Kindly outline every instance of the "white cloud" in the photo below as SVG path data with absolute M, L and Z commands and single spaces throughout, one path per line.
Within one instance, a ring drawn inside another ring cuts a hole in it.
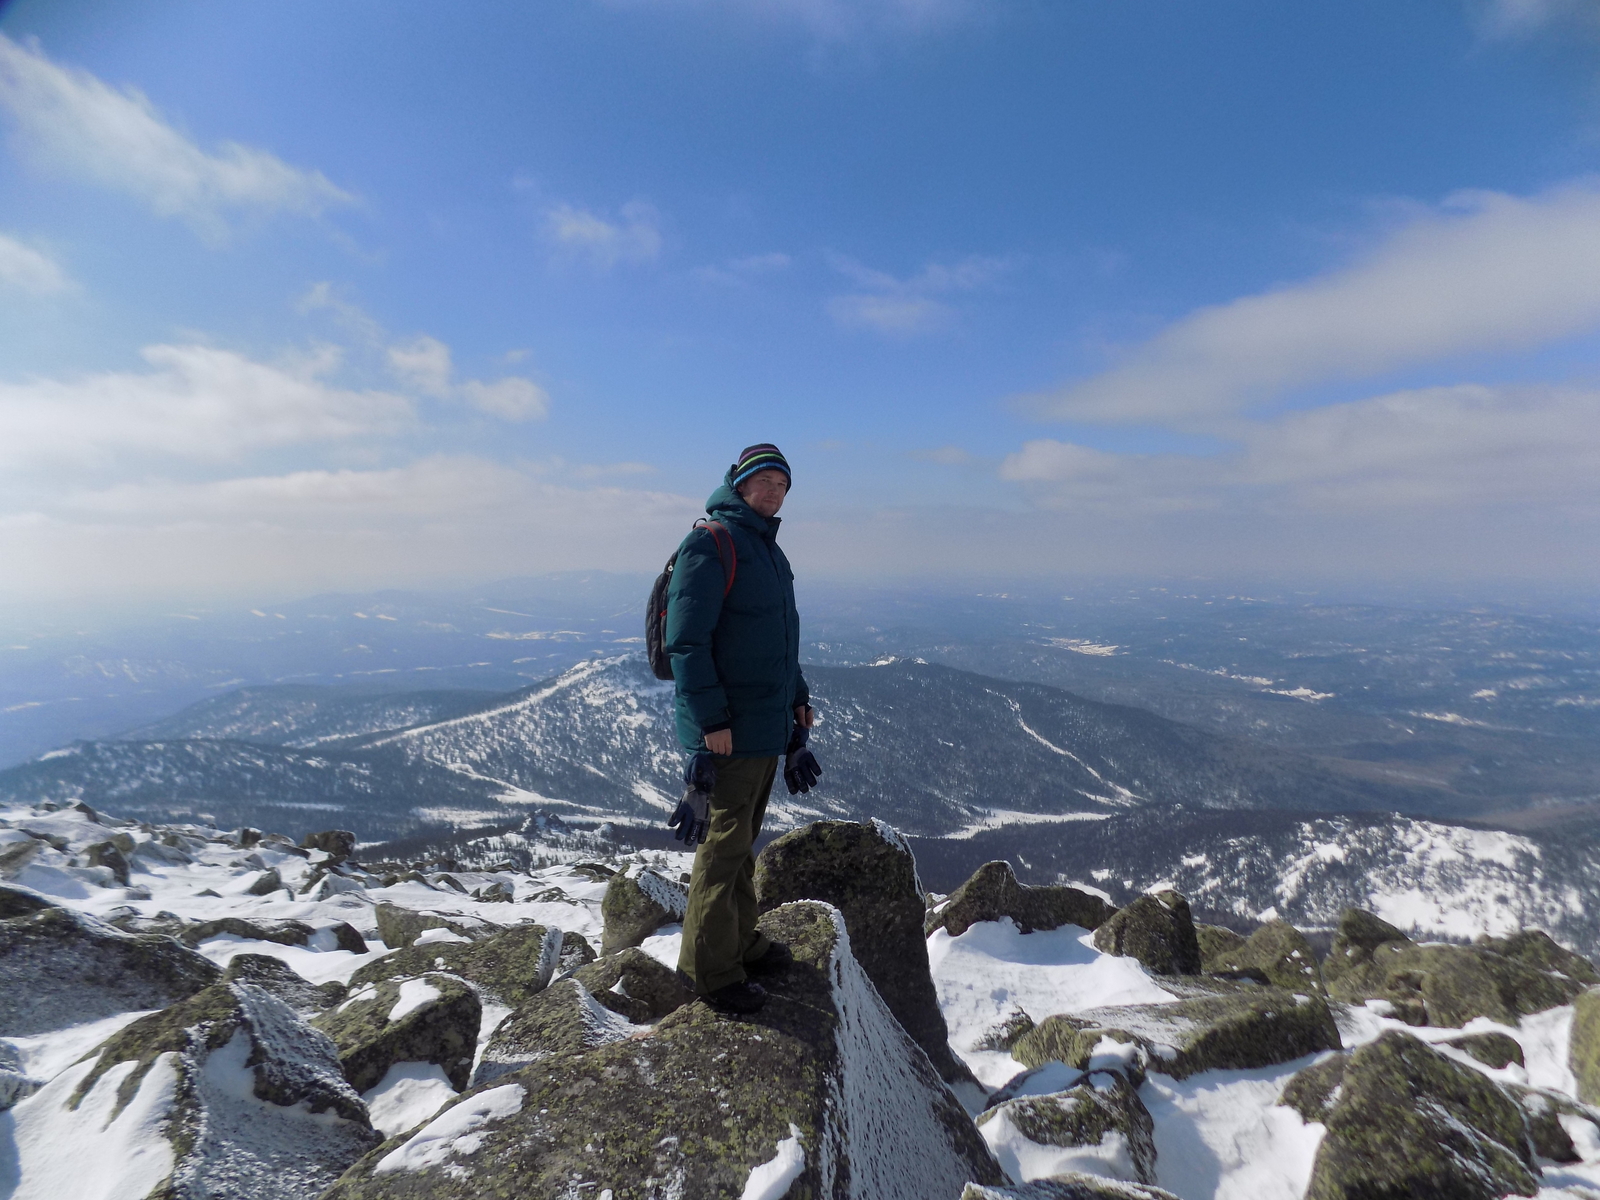
M 467 403 L 483 412 L 506 420 L 520 421 L 545 417 L 548 411 L 549 397 L 545 391 L 530 380 L 520 377 L 507 377 L 491 382 L 469 380 L 459 386 L 457 392 Z
M 1490 509 L 1529 505 L 1551 509 L 1600 504 L 1600 390 L 1559 387 L 1462 385 L 1409 391 L 1284 415 L 1238 427 L 1239 443 L 1215 455 L 1121 455 L 1047 438 L 1031 441 L 1002 463 L 1001 478 L 1021 484 L 1042 507 L 1104 514 L 1192 511 L 1407 514 L 1421 512 L 1456 513 L 1466 525 Z
M 393 432 L 411 424 L 411 405 L 401 397 L 377 391 L 351 391 L 330 386 L 317 376 L 334 365 L 335 357 L 324 355 L 290 367 L 266 365 L 227 350 L 198 345 L 154 345 L 140 352 L 151 369 L 143 372 L 102 372 L 77 379 L 0 382 L 0 462 L 13 469 L 59 464 L 96 465 L 115 458 L 153 455 L 200 461 L 228 461 L 255 449 Z
M 952 265 L 932 263 L 907 280 L 865 266 L 847 256 L 831 255 L 829 261 L 835 270 L 855 283 L 859 291 L 830 298 L 826 306 L 829 313 L 840 326 L 864 329 L 895 336 L 908 336 L 932 332 L 950 325 L 955 310 L 933 296 L 979 288 L 993 281 L 1011 266 L 1007 259 L 971 255 Z
M 293 167 L 261 149 L 225 141 L 209 154 L 166 121 L 144 94 L 132 88 L 117 90 L 85 71 L 52 63 L 36 45 L 23 46 L 0 33 L 0 105 L 12 127 L 16 141 L 42 165 L 138 197 L 160 215 L 181 217 L 209 239 L 225 235 L 229 216 L 240 213 L 315 215 L 334 205 L 353 203 L 353 198 L 316 171 Z
M 39 295 L 49 295 L 69 291 L 73 285 L 66 274 L 54 260 L 40 251 L 4 235 L 0 235 L 0 285 Z
M 605 270 L 622 263 L 639 263 L 651 261 L 658 257 L 662 244 L 657 215 L 651 206 L 639 200 L 622 206 L 618 221 L 609 221 L 593 212 L 566 204 L 554 206 L 545 212 L 544 233 L 564 253 L 587 260 L 596 267 Z
M 419 584 L 573 568 L 653 569 L 700 508 L 693 500 L 667 493 L 564 481 L 573 471 L 511 466 L 478 458 L 439 456 L 381 470 L 313 470 L 194 483 L 149 481 L 69 494 L 0 515 L 0 560 L 8 562 L 4 590 L 29 596 L 218 593 L 267 588 L 276 592 L 359 586 Z
M 492 382 L 469 380 L 456 384 L 452 382 L 452 359 L 450 347 L 430 335 L 419 335 L 410 342 L 388 346 L 386 351 L 390 367 L 399 378 L 418 391 L 435 398 L 459 400 L 484 413 L 513 422 L 545 417 L 548 411 L 549 398 L 546 392 L 532 381 L 522 377 L 505 377 Z
M 695 268 L 691 274 L 696 278 L 706 282 L 726 285 L 747 284 L 751 279 L 787 269 L 792 261 L 789 255 L 779 252 L 769 252 L 730 259 L 721 264 Z
M 798 24 L 812 34 L 827 41 L 841 41 L 876 34 L 904 35 L 940 31 L 972 18 L 984 10 L 970 0 L 608 0 L 617 8 L 715 8 L 761 20 Z
M 549 397 L 544 389 L 526 377 L 510 376 L 491 381 L 471 380 L 455 383 L 453 357 L 450 346 L 429 334 L 419 334 L 407 341 L 390 343 L 384 327 L 357 306 L 336 296 L 331 285 L 325 282 L 314 285 L 299 302 L 300 311 L 329 310 L 355 338 L 370 351 L 380 351 L 390 372 L 409 390 L 434 399 L 464 403 L 489 415 L 513 422 L 542 418 L 548 413 Z M 503 357 L 513 362 L 527 356 L 527 351 L 513 351 Z
M 436 338 L 424 334 L 418 336 L 408 343 L 391 345 L 387 349 L 387 357 L 392 370 L 405 382 L 425 394 L 436 397 L 447 397 L 451 391 L 452 359 L 450 347 Z
M 1465 193 L 1407 223 L 1358 263 L 1324 277 L 1195 312 L 1128 354 L 1123 363 L 1091 379 L 1035 399 L 1040 410 L 1057 417 L 1106 422 L 1207 424 L 1297 388 L 1333 381 L 1358 379 L 1458 355 L 1535 347 L 1600 326 L 1600 186 L 1589 180 L 1526 199 L 1495 193 Z

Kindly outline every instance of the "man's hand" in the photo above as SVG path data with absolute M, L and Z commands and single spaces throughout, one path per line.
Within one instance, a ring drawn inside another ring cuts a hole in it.
M 675 829 L 674 838 L 685 843 L 685 848 L 689 850 L 708 839 L 710 802 L 716 780 L 716 770 L 709 754 L 702 752 L 692 756 L 685 770 L 685 793 L 677 808 L 667 821 L 668 827 Z
M 796 724 L 808 729 L 812 728 L 814 724 L 814 712 L 810 705 L 799 705 L 794 708 Z
M 712 754 L 725 757 L 732 754 L 733 744 L 730 728 L 704 734 L 704 738 L 708 751 Z
M 815 787 L 822 772 L 820 766 L 807 745 L 809 734 L 808 728 L 797 721 L 786 751 L 783 774 L 789 794 L 804 793 Z

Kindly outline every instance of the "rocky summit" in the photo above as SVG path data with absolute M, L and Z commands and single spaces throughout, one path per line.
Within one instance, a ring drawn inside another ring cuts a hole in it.
M 793 962 L 763 979 L 769 1001 L 756 1016 L 728 1017 L 696 997 L 675 970 L 690 854 L 619 850 L 551 823 L 512 860 L 375 852 L 348 829 L 276 831 L 140 822 L 55 800 L 0 810 L 0 1198 L 7 1200 L 978 1200 L 1484 1200 L 1513 1195 L 1579 1199 L 1600 1194 L 1600 976 L 1589 961 L 1538 929 L 1486 928 L 1475 941 L 1433 942 L 1387 913 L 1350 909 L 1323 929 L 1221 919 L 1166 886 L 1121 904 L 1079 880 L 1025 886 L 1009 862 L 990 861 L 948 895 L 926 893 L 910 843 L 884 822 L 821 821 L 785 832 L 760 854 L 755 880 L 763 930 L 792 950 Z

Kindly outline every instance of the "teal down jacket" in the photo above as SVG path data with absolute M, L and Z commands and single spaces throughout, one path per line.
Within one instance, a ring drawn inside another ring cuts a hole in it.
M 699 526 L 682 543 L 669 588 L 664 641 L 675 679 L 675 713 L 678 738 L 687 750 L 704 750 L 703 730 L 725 725 L 731 728 L 734 758 L 769 757 L 784 754 L 791 731 L 794 706 L 809 703 L 809 691 L 799 665 L 799 623 L 789 562 L 775 541 L 781 519 L 763 518 L 746 504 L 726 479 L 707 501 L 707 514 L 730 533 L 738 557 L 733 584 L 724 597 L 726 574 L 713 534 Z

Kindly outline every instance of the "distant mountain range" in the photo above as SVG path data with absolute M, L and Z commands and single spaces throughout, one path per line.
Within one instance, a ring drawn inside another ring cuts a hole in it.
M 479 824 L 537 810 L 590 822 L 658 823 L 677 803 L 683 759 L 670 720 L 671 687 L 651 677 L 640 653 L 586 661 L 542 683 L 508 693 L 433 691 L 406 693 L 292 685 L 244 688 L 206 700 L 119 739 L 78 742 L 0 773 L 0 797 L 21 801 L 71 798 L 158 820 L 205 813 L 221 822 L 279 828 L 344 824 L 368 840 L 392 838 L 424 828 Z M 1435 792 L 1349 778 L 1311 758 L 1207 732 L 1135 708 L 1094 702 L 1046 685 L 1006 681 L 915 660 L 889 660 L 873 666 L 807 668 L 822 719 L 813 741 L 825 771 L 821 787 L 802 797 L 776 792 L 768 823 L 778 828 L 822 817 L 881 817 L 918 836 L 962 838 L 996 827 L 1070 822 L 1077 828 L 1143 806 L 1180 804 L 1207 809 L 1427 810 Z

